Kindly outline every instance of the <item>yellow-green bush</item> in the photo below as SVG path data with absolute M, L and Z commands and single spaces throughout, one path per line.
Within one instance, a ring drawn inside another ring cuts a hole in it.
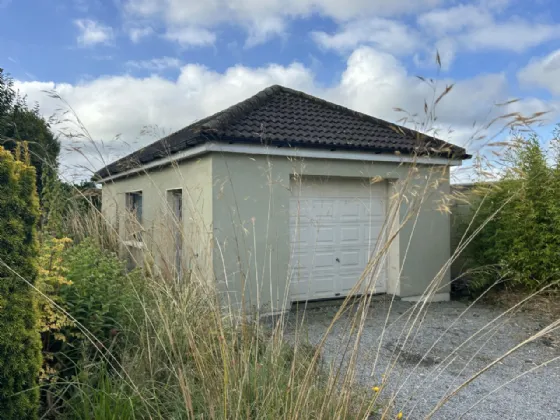
M 34 284 L 37 277 L 37 259 L 38 248 L 36 234 L 36 226 L 39 215 L 39 207 L 35 183 L 35 170 L 29 163 L 29 157 L 25 150 L 23 161 L 16 160 L 11 153 L 0 147 L 0 418 L 5 420 L 16 419 L 31 419 L 36 417 L 38 412 L 39 396 L 37 381 L 41 364 L 40 341 L 37 329 L 37 307 L 33 290 L 27 282 Z
M 40 377 L 40 383 L 57 381 L 60 369 L 63 368 L 66 358 L 59 360 L 59 352 L 72 335 L 74 323 L 66 314 L 58 309 L 56 305 L 65 306 L 60 296 L 60 290 L 63 286 L 72 284 L 66 277 L 67 269 L 64 264 L 63 259 L 64 250 L 72 241 L 68 238 L 44 238 L 40 249 L 37 288 L 44 294 L 38 298 L 39 314 L 39 331 L 41 335 L 43 350 L 43 364 Z

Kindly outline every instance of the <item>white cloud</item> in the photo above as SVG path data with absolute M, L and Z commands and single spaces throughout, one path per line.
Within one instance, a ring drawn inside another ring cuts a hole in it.
M 249 27 L 248 36 L 245 42 L 245 48 L 249 48 L 263 43 L 275 36 L 285 34 L 285 24 L 283 20 L 275 17 L 269 17 L 271 18 L 266 18 L 254 23 Z
M 98 44 L 112 44 L 114 37 L 113 29 L 90 19 L 79 19 L 74 21 L 75 26 L 76 25 L 80 32 L 77 39 L 78 44 L 83 47 L 92 46 Z
M 348 0 L 344 1 L 334 0 L 208 0 L 204 1 L 194 0 L 127 0 L 124 4 L 125 15 L 129 20 L 150 18 L 162 21 L 167 27 L 176 29 L 197 27 L 213 30 L 220 24 L 232 24 L 244 28 L 248 36 L 246 46 L 258 44 L 274 35 L 283 35 L 288 20 L 308 17 L 315 14 L 330 18 L 338 22 L 343 22 L 358 18 L 383 17 L 414 13 L 441 4 L 445 0 Z
M 475 51 L 482 50 L 506 50 L 516 52 L 522 52 L 548 41 L 560 38 L 560 25 L 527 20 L 517 16 L 499 19 L 495 15 L 495 11 L 490 7 L 484 7 L 480 5 L 460 5 L 451 8 L 433 10 L 420 15 L 417 20 L 419 27 L 423 29 L 427 36 L 434 36 L 439 39 L 446 38 L 448 42 L 455 42 L 458 48 Z
M 509 4 L 507 0 L 482 1 L 450 7 L 431 9 L 419 14 L 414 25 L 399 17 L 383 18 L 378 16 L 368 17 L 366 13 L 349 21 L 340 21 L 335 31 L 330 33 L 319 31 L 312 32 L 311 36 L 319 46 L 345 53 L 361 45 L 366 45 L 398 55 L 411 55 L 417 65 L 423 67 L 435 65 L 435 52 L 439 50 L 442 71 L 448 70 L 457 54 L 463 51 L 502 50 L 520 53 L 538 45 L 560 38 L 560 24 L 543 23 L 503 14 Z
M 164 56 L 166 57 L 156 58 L 149 60 L 133 61 L 129 61 L 125 64 L 130 68 L 143 69 L 159 72 L 168 69 L 174 68 L 176 69 L 181 67 L 182 63 L 179 59 L 172 57 Z
M 154 32 L 153 28 L 150 26 L 147 26 L 143 27 L 134 27 L 129 29 L 128 32 L 129 37 L 133 43 L 137 43 L 141 40 L 152 35 Z
M 230 67 L 225 73 L 217 73 L 201 65 L 189 64 L 183 67 L 177 79 L 171 81 L 156 75 L 144 78 L 128 76 L 108 76 L 76 84 L 56 84 L 52 82 L 16 82 L 16 88 L 27 96 L 30 103 L 39 102 L 42 112 L 47 118 L 55 114 L 60 115 L 60 109 L 65 107 L 60 100 L 49 97 L 45 92 L 55 89 L 62 98 L 70 104 L 99 146 L 103 144 L 103 158 L 86 143 L 78 138 L 73 141 L 63 140 L 62 164 L 68 173 L 68 166 L 79 164 L 98 169 L 106 163 L 153 141 L 154 137 L 140 135 L 144 126 L 158 126 L 160 133 L 178 129 L 246 98 L 271 84 L 277 83 L 303 89 L 313 85 L 311 72 L 300 64 L 296 63 L 286 67 L 275 65 L 254 69 L 241 66 Z M 76 125 L 65 123 L 55 125 L 55 129 L 76 131 Z M 83 156 L 75 151 L 75 147 L 84 148 L 89 152 L 90 162 L 86 162 Z M 67 121 L 70 115 L 65 115 Z M 120 135 L 120 140 L 114 139 Z
M 560 25 L 531 20 L 521 17 L 509 17 L 505 15 L 509 5 L 509 0 L 482 0 L 446 7 L 452 0 L 217 0 L 125 0 L 123 8 L 126 19 L 131 22 L 138 20 L 142 22 L 151 21 L 166 27 L 166 38 L 179 43 L 183 46 L 206 46 L 214 44 L 219 25 L 233 25 L 242 28 L 246 33 L 245 48 L 265 42 L 275 36 L 285 36 L 290 23 L 315 15 L 333 20 L 338 26 L 334 32 L 315 31 L 311 36 L 322 47 L 344 52 L 350 51 L 360 45 L 369 45 L 392 53 L 431 56 L 438 47 L 446 59 L 444 68 L 449 67 L 456 53 L 461 50 L 503 50 L 523 52 L 532 47 L 560 37 Z M 416 25 L 403 19 L 403 15 L 417 15 Z M 421 58 L 416 61 L 428 61 Z
M 560 96 L 560 48 L 545 57 L 534 59 L 525 67 L 519 71 L 517 75 L 520 82 L 529 85 L 542 87 L 549 90 L 552 94 Z
M 172 23 L 185 23 L 189 25 L 200 24 L 201 21 L 212 23 L 227 21 L 234 19 L 239 22 L 245 20 L 255 22 L 264 17 L 305 17 L 315 13 L 340 21 L 358 17 L 375 16 L 386 16 L 408 14 L 443 4 L 443 0 L 348 0 L 344 2 L 337 0 L 208 0 L 203 2 L 195 0 L 126 0 L 125 5 L 125 12 L 146 17 L 157 15 Z
M 461 5 L 446 9 L 440 9 L 432 10 L 421 15 L 417 19 L 418 23 L 425 31 L 441 35 L 453 33 L 458 33 L 476 27 L 490 26 L 493 22 L 493 16 L 488 9 L 471 4 L 472 5 Z
M 399 106 L 423 121 L 423 106 L 425 98 L 429 103 L 435 95 L 430 86 L 408 73 L 403 64 L 392 55 L 367 47 L 360 47 L 350 55 L 344 72 L 333 86 L 326 88 L 317 83 L 311 70 L 297 62 L 287 66 L 275 65 L 253 68 L 239 65 L 229 68 L 224 72 L 217 72 L 197 64 L 184 64 L 177 79 L 169 80 L 157 75 L 141 78 L 129 76 L 109 76 L 74 84 L 55 84 L 51 82 L 17 82 L 16 87 L 33 102 L 39 102 L 41 111 L 48 116 L 61 107 L 60 101 L 48 97 L 43 91 L 54 89 L 71 105 L 95 139 L 107 145 L 108 160 L 112 160 L 146 144 L 156 138 L 137 137 L 145 125 L 156 125 L 168 132 L 178 129 L 240 101 L 275 83 L 294 88 L 378 117 L 394 121 L 403 116 L 392 108 Z M 458 132 L 466 132 L 474 121 L 482 122 L 493 115 L 491 111 L 494 103 L 509 99 L 506 77 L 501 74 L 490 74 L 458 82 L 447 98 L 438 105 L 438 127 L 452 127 Z M 72 153 L 62 159 L 66 165 L 84 161 L 80 154 Z M 453 81 L 444 80 L 438 86 L 438 92 Z M 105 164 L 97 159 L 93 164 L 96 169 Z M 118 134 L 123 135 L 120 141 L 111 140 Z M 525 103 L 518 103 L 518 107 L 523 111 Z M 96 154 L 92 152 L 90 158 L 95 159 Z M 453 137 L 457 142 L 465 139 Z
M 470 4 L 432 10 L 420 14 L 416 21 L 418 28 L 422 33 L 427 45 L 431 45 L 433 50 L 438 49 L 442 59 L 442 66 L 444 70 L 448 69 L 457 53 L 461 51 L 470 51 L 474 52 L 499 50 L 523 53 L 532 48 L 548 42 L 560 39 L 560 24 L 543 22 L 505 14 L 509 5 L 509 0 L 488 0 Z M 432 59 L 424 57 L 425 51 L 416 52 L 415 63 L 424 65 Z
M 340 84 L 330 91 L 331 99 L 345 104 L 360 111 L 389 120 L 394 120 L 403 116 L 393 110 L 396 106 L 411 114 L 416 114 L 418 120 L 424 121 L 423 112 L 424 99 L 429 103 L 434 96 L 432 87 L 406 71 L 405 67 L 393 56 L 367 47 L 362 47 L 352 53 L 348 61 L 347 67 L 341 78 Z M 507 80 L 503 74 L 489 74 L 458 82 L 447 97 L 441 101 L 437 108 L 437 115 L 440 123 L 444 125 L 458 126 L 469 125 L 474 121 L 484 119 L 493 103 L 507 98 Z M 440 80 L 437 87 L 438 92 L 454 81 L 451 80 Z
M 212 45 L 216 39 L 215 33 L 208 31 L 208 30 L 196 27 L 185 27 L 181 28 L 172 28 L 163 36 L 170 40 L 175 41 L 184 47 L 194 46 L 197 47 Z
M 324 32 L 313 32 L 312 36 L 316 43 L 324 48 L 334 49 L 342 52 L 350 50 L 361 44 L 370 44 L 376 47 L 394 54 L 407 54 L 416 50 L 421 44 L 421 35 L 404 24 L 398 21 L 380 18 L 374 18 L 366 20 L 354 21 L 343 25 L 337 32 L 331 35 Z
M 474 50 L 487 49 L 499 49 L 517 52 L 524 52 L 531 48 L 546 42 L 560 38 L 560 24 L 542 24 L 530 22 L 520 19 L 515 19 L 507 22 L 495 24 L 483 27 L 479 27 L 468 33 L 464 34 L 461 40 L 463 45 L 467 48 Z

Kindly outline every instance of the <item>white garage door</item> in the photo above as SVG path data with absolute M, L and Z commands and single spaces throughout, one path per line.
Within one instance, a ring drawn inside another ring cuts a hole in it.
M 385 218 L 387 184 L 383 182 L 372 184 L 365 180 L 333 178 L 329 179 L 308 177 L 301 180 L 294 179 L 291 184 L 290 216 L 291 257 L 290 268 L 291 280 L 290 287 L 291 301 L 299 301 L 346 296 L 356 284 L 366 268 L 369 259 L 376 246 Z M 366 282 L 360 292 L 386 293 L 386 269 L 382 268 L 372 290 L 365 290 Z

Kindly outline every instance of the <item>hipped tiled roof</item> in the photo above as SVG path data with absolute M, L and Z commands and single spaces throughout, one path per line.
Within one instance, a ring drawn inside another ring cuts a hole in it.
M 171 155 L 209 141 L 216 142 L 250 144 L 261 144 L 270 146 L 314 149 L 363 151 L 365 153 L 392 153 L 430 155 L 460 159 L 469 158 L 464 149 L 441 140 L 335 104 L 304 93 L 280 86 L 275 85 L 265 89 L 252 97 L 202 120 L 196 122 L 153 143 L 99 170 L 94 176 L 98 179 L 107 177 Z

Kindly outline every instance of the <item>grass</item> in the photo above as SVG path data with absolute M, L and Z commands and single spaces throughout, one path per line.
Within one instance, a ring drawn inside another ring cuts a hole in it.
M 372 396 L 357 394 L 351 399 L 357 403 L 355 408 L 345 407 L 345 400 L 328 393 L 329 378 L 320 368 L 320 359 L 315 357 L 316 349 L 301 340 L 290 346 L 282 337 L 283 328 L 267 328 L 254 319 L 225 317 L 221 306 L 201 288 L 191 283 L 180 289 L 147 276 L 146 281 L 150 282 L 146 295 L 142 296 L 145 316 L 136 318 L 137 327 L 130 332 L 129 341 L 119 356 L 119 361 L 110 357 L 105 361 L 90 365 L 86 362 L 82 371 L 70 385 L 72 397 L 59 410 L 71 414 L 72 418 L 282 418 L 297 418 L 303 413 L 309 418 L 362 418 Z
M 305 332 L 305 308 L 294 314 L 298 322 L 294 339 L 287 341 L 283 314 L 273 324 L 266 324 L 257 316 L 248 316 L 245 310 L 224 302 L 219 292 L 212 286 L 214 277 L 205 267 L 188 267 L 185 278 L 180 279 L 161 273 L 153 263 L 160 257 L 155 253 L 133 254 L 125 244 L 126 239 L 94 207 L 88 212 L 70 212 L 64 222 L 69 234 L 78 241 L 91 237 L 101 248 L 114 250 L 144 266 L 143 277 L 145 285 L 136 295 L 142 311 L 134 316 L 123 347 L 117 352 L 98 345 L 101 358 L 83 360 L 78 374 L 66 383 L 56 384 L 64 389 L 64 396 L 44 411 L 44 417 L 112 419 L 364 419 L 373 414 L 381 418 L 401 418 L 399 400 L 395 394 L 381 400 L 380 393 L 357 384 L 355 374 L 360 343 L 372 303 L 372 295 L 356 296 L 361 287 L 374 288 L 391 246 L 405 225 L 415 228 L 421 208 L 434 200 L 434 193 L 447 176 L 445 172 L 433 170 L 426 181 L 418 185 L 418 166 L 413 162 L 407 168 L 407 175 L 397 184 L 378 245 L 349 297 L 343 301 L 321 340 L 313 346 L 308 342 Z M 391 365 L 386 366 L 381 391 L 392 381 L 407 381 L 395 372 L 397 363 L 421 332 L 423 320 L 431 305 L 424 300 L 402 315 L 406 321 L 399 337 L 399 346 L 394 352 Z M 344 313 L 350 313 L 347 333 L 340 349 L 344 362 L 327 363 L 321 356 L 334 326 Z M 447 269 L 478 231 L 474 231 L 462 238 L 456 251 L 434 277 L 424 294 L 425 299 L 439 292 Z M 460 390 L 476 380 L 476 376 L 467 379 L 434 407 L 433 415 Z M 266 270 L 255 262 L 246 273 L 248 279 L 267 279 Z M 447 212 L 453 197 L 437 195 L 440 211 Z M 236 201 L 231 220 L 243 233 L 243 226 Z M 93 144 L 101 152 L 103 146 L 94 141 L 84 128 L 78 137 Z M 426 121 L 435 121 L 433 108 L 443 97 L 435 94 Z M 528 124 L 532 120 L 514 114 L 508 124 Z M 250 243 L 255 239 L 249 235 L 241 234 L 234 241 Z M 271 179 L 270 168 L 262 169 L 270 189 L 275 181 Z M 87 326 L 79 325 L 87 339 L 96 344 L 96 338 L 88 334 Z M 383 340 L 383 333 L 374 354 L 373 371 Z M 240 251 L 239 259 L 248 262 L 253 255 Z M 542 330 L 549 332 L 559 327 L 553 322 Z M 540 337 L 536 334 L 519 344 L 524 345 Z M 193 201 L 193 192 L 186 190 L 187 200 Z M 431 128 L 424 124 L 416 128 L 429 132 Z M 202 216 L 194 213 L 193 218 L 199 223 Z M 151 173 L 144 173 L 147 182 L 151 182 Z M 402 207 L 407 207 L 406 215 L 399 212 Z M 149 249 L 164 249 L 163 244 Z M 166 191 L 158 191 L 164 200 Z M 176 163 L 173 168 L 182 176 Z M 388 327 L 388 315 L 383 324 Z M 446 87 L 444 96 L 452 89 Z M 387 305 L 394 304 L 392 296 Z
M 537 318 L 546 318 L 552 320 L 560 318 L 560 292 L 556 289 L 552 290 L 548 290 L 531 297 L 524 305 L 522 309 L 528 316 L 533 316 Z M 484 302 L 488 304 L 495 305 L 506 310 L 522 301 L 532 294 L 523 290 L 505 288 L 502 290 L 490 292 Z

